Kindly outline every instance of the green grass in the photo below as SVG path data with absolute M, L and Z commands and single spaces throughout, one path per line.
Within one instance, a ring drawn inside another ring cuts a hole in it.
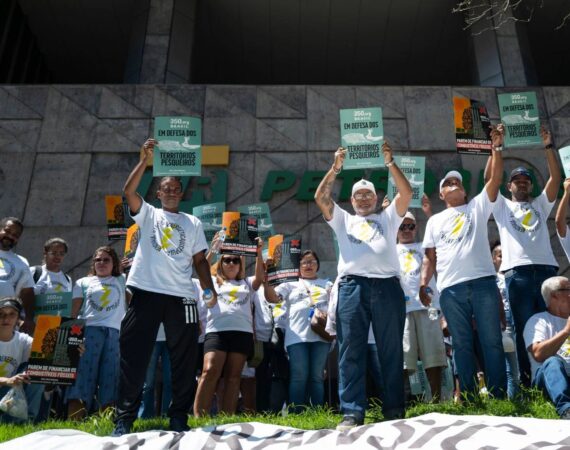
M 541 393 L 534 389 L 524 391 L 522 397 L 514 401 L 479 398 L 472 401 L 464 400 L 462 405 L 456 404 L 450 401 L 438 404 L 424 403 L 414 403 L 407 408 L 406 419 L 430 413 L 437 413 L 459 415 L 479 415 L 529 417 L 545 419 L 557 419 L 558 416 L 552 404 L 543 398 Z M 286 416 L 269 414 L 241 415 L 230 416 L 220 415 L 215 417 L 195 418 L 189 418 L 189 424 L 192 428 L 196 428 L 240 422 L 258 422 L 309 430 L 333 428 L 342 418 L 331 409 L 325 408 L 310 408 L 300 414 L 290 414 Z M 113 429 L 112 416 L 112 410 L 107 412 L 91 416 L 82 422 L 64 421 L 51 421 L 35 425 L 31 424 L 19 425 L 0 425 L 0 443 L 15 438 L 37 431 L 51 429 L 75 429 L 101 436 L 109 435 Z M 133 431 L 144 431 L 162 429 L 167 429 L 169 420 L 161 418 L 136 420 Z M 367 412 L 366 423 L 374 423 L 383 419 L 380 407 L 376 402 Z

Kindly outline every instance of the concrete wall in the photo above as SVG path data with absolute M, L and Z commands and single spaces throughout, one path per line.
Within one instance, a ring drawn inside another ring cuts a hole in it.
M 447 169 L 464 167 L 476 174 L 485 164 L 485 157 L 461 156 L 455 153 L 451 103 L 453 95 L 469 96 L 485 102 L 493 120 L 499 117 L 496 95 L 508 89 L 465 87 L 395 87 L 146 85 L 80 86 L 0 86 L 0 216 L 11 215 L 22 217 L 27 227 L 17 250 L 35 264 L 40 262 L 44 240 L 57 235 L 69 240 L 71 247 L 65 268 L 77 267 L 72 274 L 76 278 L 85 274 L 84 262 L 96 247 L 106 243 L 104 195 L 119 194 L 126 177 L 138 159 L 139 146 L 152 132 L 152 117 L 159 115 L 195 115 L 203 118 L 203 144 L 228 144 L 230 148 L 227 197 L 228 208 L 258 201 L 268 170 L 289 170 L 300 175 L 306 170 L 327 170 L 339 141 L 338 108 L 383 106 L 385 134 L 396 153 L 428 155 L 427 165 L 439 179 Z M 334 252 L 330 240 L 331 234 L 314 203 L 295 200 L 295 188 L 275 195 L 269 202 L 277 232 L 302 234 L 305 247 L 314 247 L 321 257 L 323 274 L 334 276 Z M 536 88 L 542 119 L 551 129 L 558 147 L 570 144 L 570 87 L 544 87 Z M 547 175 L 542 149 L 505 152 L 506 171 L 524 162 L 534 169 L 542 186 Z M 555 236 L 553 213 L 549 225 L 554 250 L 563 272 L 569 267 Z M 432 201 L 437 212 L 443 206 L 434 193 Z M 217 167 L 206 167 L 203 175 L 210 176 Z M 490 225 L 491 235 L 496 236 L 494 225 Z M 422 231 L 425 220 L 420 218 Z

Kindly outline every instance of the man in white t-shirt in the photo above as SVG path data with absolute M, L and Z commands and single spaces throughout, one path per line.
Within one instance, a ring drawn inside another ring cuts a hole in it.
M 397 230 L 406 212 L 412 196 L 411 186 L 394 161 L 391 148 L 385 143 L 382 148 L 385 164 L 394 179 L 398 192 L 392 203 L 380 214 L 376 213 L 377 199 L 375 187 L 370 181 L 362 180 L 355 183 L 352 189 L 351 203 L 356 214 L 352 215 L 340 208 L 332 199 L 332 189 L 336 176 L 340 173 L 347 151 L 341 147 L 336 151 L 334 162 L 316 190 L 315 199 L 325 219 L 335 233 L 339 248 L 338 278 L 340 277 L 336 320 L 337 338 L 339 345 L 339 394 L 343 419 L 336 429 L 343 431 L 362 424 L 367 405 L 365 380 L 368 330 L 372 322 L 382 372 L 382 406 L 384 418 L 388 420 L 402 417 L 404 413 L 403 353 L 402 342 L 405 317 L 405 305 L 404 296 L 399 280 L 400 269 L 396 249 Z
M 0 220 L 0 297 L 11 296 L 18 296 L 22 301 L 24 306 L 25 318 L 24 323 L 20 329 L 25 333 L 33 334 L 34 326 L 34 293 L 33 289 L 34 285 L 27 260 L 13 251 L 19 240 L 23 232 L 24 228 L 23 223 L 18 219 L 14 217 L 5 217 Z
M 425 254 L 421 275 L 420 298 L 424 305 L 429 305 L 431 300 L 426 290 L 434 273 L 437 268 L 437 287 L 440 293 L 440 304 L 452 336 L 454 353 L 461 392 L 472 393 L 477 391 L 477 384 L 472 322 L 475 318 L 483 353 L 485 373 L 489 392 L 495 396 L 502 397 L 506 395 L 506 372 L 501 330 L 495 273 L 488 243 L 487 223 L 499 191 L 503 167 L 501 152 L 503 126 L 492 130 L 491 177 L 481 193 L 468 202 L 460 173 L 456 171 L 449 171 L 440 182 L 440 197 L 445 203 L 446 209 L 430 218 L 427 223 L 423 243 Z
M 563 419 L 570 420 L 570 281 L 565 277 L 555 276 L 542 282 L 541 291 L 548 310 L 535 314 L 528 320 L 524 329 L 524 340 L 530 361 L 532 374 L 532 384 L 545 392 L 553 402 L 559 415 Z
M 205 257 L 207 245 L 201 222 L 194 216 L 179 211 L 179 205 L 183 195 L 181 180 L 173 177 L 162 177 L 157 194 L 163 208 L 156 208 L 146 203 L 136 191 L 141 180 L 148 163 L 152 162 L 155 140 L 149 138 L 143 146 L 141 159 L 129 176 L 124 187 L 124 193 L 132 216 L 140 228 L 140 236 L 137 249 L 127 283 L 133 297 L 121 325 L 120 339 L 121 367 L 117 408 L 116 425 L 112 436 L 119 436 L 130 432 L 139 408 L 144 381 L 160 323 L 164 324 L 167 346 L 171 357 L 172 373 L 172 401 L 168 413 L 171 431 L 188 431 L 187 419 L 193 400 L 199 329 L 195 287 L 192 281 L 192 270 L 194 266 L 203 287 L 211 289 L 213 293 L 212 306 L 217 300 L 210 273 L 210 268 Z
M 499 231 L 503 256 L 500 271 L 504 273 L 508 297 L 513 317 L 518 359 L 522 385 L 530 386 L 529 363 L 522 334 L 526 322 L 533 314 L 546 310 L 540 291 L 540 286 L 544 280 L 557 274 L 558 266 L 551 247 L 547 220 L 556 199 L 560 183 L 560 170 L 550 133 L 542 127 L 541 131 L 549 173 L 549 178 L 544 189 L 537 198 L 530 198 L 533 186 L 530 171 L 524 167 L 517 167 L 511 173 L 506 187 L 511 194 L 510 200 L 499 194 L 493 213 Z
M 417 370 L 417 361 L 421 360 L 427 376 L 433 399 L 437 402 L 441 397 L 441 378 L 442 370 L 447 364 L 443 334 L 438 317 L 429 317 L 428 310 L 421 302 L 419 297 L 420 275 L 424 253 L 421 243 L 416 242 L 417 226 L 415 217 L 411 212 L 407 212 L 398 231 L 398 243 L 397 248 L 400 265 L 400 280 L 405 294 L 406 308 L 406 319 L 403 342 L 404 354 L 404 367 L 407 375 L 412 374 Z M 439 309 L 439 296 L 434 277 L 429 284 L 432 291 L 432 306 Z M 429 219 L 431 215 L 431 205 L 426 195 L 421 205 Z

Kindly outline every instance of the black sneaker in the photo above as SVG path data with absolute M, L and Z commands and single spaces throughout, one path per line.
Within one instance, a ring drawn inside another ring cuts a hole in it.
M 131 432 L 132 427 L 132 423 L 125 420 L 118 420 L 112 433 L 111 432 L 111 437 L 119 437 L 125 434 L 130 434 Z
M 190 431 L 190 428 L 187 423 L 187 419 L 186 417 L 182 418 L 178 417 L 173 417 L 171 418 L 170 419 L 169 426 L 169 430 L 177 432 L 185 432 Z
M 349 415 L 345 415 L 347 416 L 344 416 L 342 421 L 337 425 L 336 430 L 342 432 L 350 430 L 360 425 L 362 425 L 362 422 L 359 422 L 356 418 L 356 417 Z

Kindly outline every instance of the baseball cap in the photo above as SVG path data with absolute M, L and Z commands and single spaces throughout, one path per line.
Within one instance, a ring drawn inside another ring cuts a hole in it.
M 526 168 L 522 166 L 521 166 L 512 170 L 510 176 L 509 181 L 511 181 L 517 176 L 521 176 L 519 175 L 525 176 L 532 180 L 531 174 L 530 171 Z
M 352 188 L 352 195 L 353 197 L 355 193 L 360 190 L 367 190 L 375 194 L 376 194 L 376 190 L 375 189 L 374 184 L 369 181 L 362 179 L 361 180 L 355 183 Z
M 405 213 L 404 219 L 410 219 L 414 221 L 416 221 L 415 217 L 412 213 L 408 211 L 407 213 L 406 211 L 406 215 Z
M 456 178 L 460 180 L 461 183 L 462 181 L 462 175 L 457 171 L 454 170 L 447 172 L 443 179 L 441 180 L 439 185 L 440 191 L 441 192 L 443 185 L 446 180 L 450 178 Z
M 23 304 L 22 304 L 21 300 L 15 297 L 5 297 L 0 299 L 0 309 L 8 307 L 10 307 L 14 309 L 20 314 L 23 308 Z

